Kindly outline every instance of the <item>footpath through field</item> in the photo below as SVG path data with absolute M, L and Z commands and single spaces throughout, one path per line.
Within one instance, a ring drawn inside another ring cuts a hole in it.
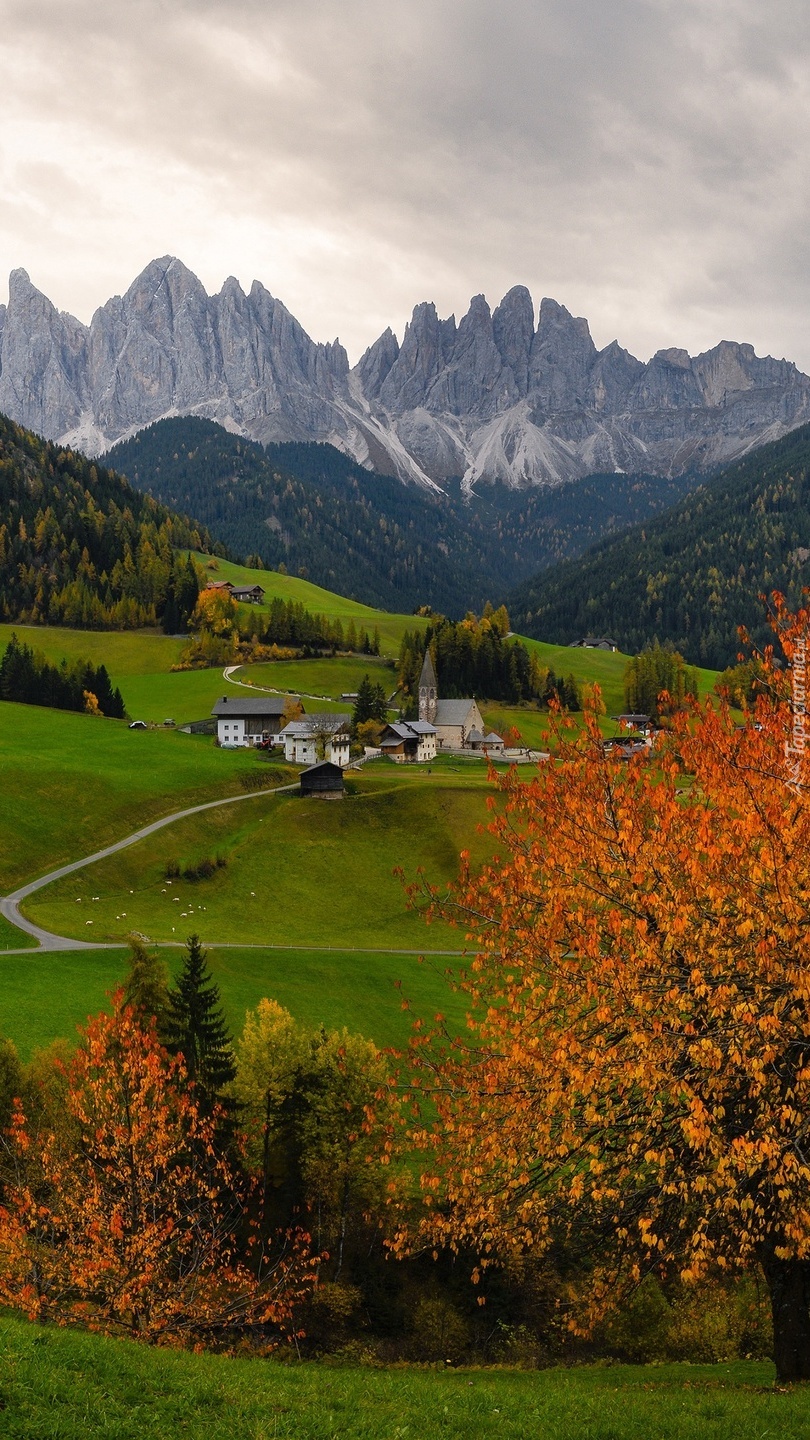
M 259 791 L 252 791 L 207 802 L 180 810 L 151 823 L 119 841 L 84 858 L 60 867 L 20 887 L 8 895 L 0 898 L 0 913 L 12 924 L 37 940 L 41 949 L 54 950 L 105 949 L 111 945 L 61 937 L 28 920 L 20 914 L 19 906 L 29 895 L 59 879 L 106 858 L 134 844 L 169 825 L 193 815 L 215 808 L 297 789 L 298 780 L 289 784 Z
M 19 905 L 30 895 L 67 875 L 87 867 L 135 844 L 169 825 L 193 815 L 219 807 L 296 790 L 299 784 L 297 780 L 292 783 L 214 800 L 180 810 L 157 820 L 116 842 L 88 856 L 57 868 L 18 888 L 0 900 L 0 914 L 12 925 L 35 939 L 40 950 L 55 951 L 100 950 L 121 949 L 121 942 L 91 942 L 57 935 L 29 920 L 20 913 Z M 401 954 L 447 956 L 460 956 L 465 952 L 444 950 L 437 951 L 388 949 L 376 947 L 269 944 L 251 944 L 240 941 L 211 941 L 217 948 L 305 950 L 332 951 L 336 953 Z M 32 948 L 20 949 L 3 949 L 3 955 L 36 953 Z M 176 942 L 160 942 L 170 947 Z
M 293 694 L 290 691 L 261 686 L 234 679 L 233 672 L 238 669 L 243 668 L 239 665 L 232 665 L 224 668 L 223 673 L 223 678 L 226 682 L 239 687 L 248 689 L 249 691 L 277 695 L 284 695 Z M 305 698 L 332 702 L 333 696 L 314 694 L 296 690 L 296 695 L 300 695 Z

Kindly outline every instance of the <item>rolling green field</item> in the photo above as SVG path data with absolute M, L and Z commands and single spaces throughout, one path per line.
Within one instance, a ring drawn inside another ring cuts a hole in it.
M 553 1368 L 545 1371 L 355 1368 L 195 1355 L 138 1347 L 134 1343 L 36 1326 L 5 1316 L 0 1320 L 1 1432 L 5 1440 L 144 1440 L 178 1440 L 366 1440 L 531 1440 L 765 1440 L 806 1440 L 810 1430 L 810 1389 L 774 1390 L 770 1363 Z
M 174 941 L 196 928 L 206 943 L 228 942 L 373 948 L 462 949 L 464 936 L 442 925 L 426 931 L 422 917 L 407 909 L 402 884 L 393 872 L 400 864 L 413 879 L 420 865 L 436 884 L 455 878 L 461 849 L 484 856 L 490 839 L 477 833 L 485 819 L 486 771 L 482 763 L 427 774 L 424 767 L 409 767 L 406 773 L 384 762 L 348 779 L 346 799 L 333 804 L 292 794 L 258 795 L 236 809 L 224 808 L 186 819 L 99 863 L 33 894 L 23 905 L 25 915 L 57 934 L 96 941 L 119 941 L 134 929 L 158 941 Z M 228 863 L 206 880 L 166 879 L 166 868 L 174 861 L 181 869 L 220 854 Z
M 388 695 L 393 694 L 397 681 L 396 673 L 386 661 L 377 657 L 361 655 L 339 655 L 333 658 L 315 658 L 304 660 L 293 660 L 241 666 L 234 674 L 234 679 L 266 687 L 319 697 L 326 696 L 337 702 L 342 694 L 355 692 L 364 675 L 368 674 L 373 681 L 379 681 Z
M 207 737 L 193 737 L 169 731 L 130 731 L 124 722 L 3 702 L 0 709 L 0 888 L 4 893 L 48 870 L 93 852 L 155 819 L 185 806 L 236 793 L 258 778 L 281 784 L 292 776 L 284 767 L 271 766 L 253 751 L 221 751 Z
M 220 989 L 226 1018 L 233 1035 L 239 1036 L 247 1012 L 266 996 L 286 1006 L 299 1022 L 366 1035 L 381 1047 L 405 1048 L 415 1017 L 431 1020 L 439 1010 L 460 1027 L 465 1013 L 464 998 L 452 991 L 445 977 L 446 968 L 461 963 L 453 958 L 353 951 L 255 948 L 210 948 L 208 955 L 211 972 Z M 128 950 L 122 949 L 31 953 L 0 957 L 0 1034 L 12 1040 L 23 1060 L 58 1038 L 75 1039 L 76 1028 L 102 1009 L 125 975 Z M 171 972 L 181 964 L 182 947 L 163 951 Z
M 420 865 L 434 884 L 454 879 L 462 847 L 483 859 L 491 842 L 477 831 L 487 820 L 485 764 L 442 757 L 431 768 L 372 765 L 350 780 L 351 795 L 334 806 L 290 796 L 257 795 L 242 805 L 182 821 L 122 853 L 33 895 L 25 913 L 57 933 L 121 946 L 133 928 L 170 945 L 197 929 L 209 947 L 231 1025 L 240 1028 L 245 1009 L 266 994 L 286 1003 L 301 1020 L 348 1025 L 386 1044 L 403 1043 L 409 1026 L 394 981 L 400 980 L 418 1010 L 453 1009 L 438 957 L 420 968 L 415 956 L 383 952 L 461 951 L 465 933 L 440 924 L 428 930 L 420 916 L 408 911 L 396 865 L 413 878 Z M 0 705 L 0 890 L 5 891 L 71 860 L 82 857 L 173 810 L 247 790 L 255 783 L 282 784 L 292 773 L 250 751 L 220 751 L 209 737 L 193 737 L 170 730 L 130 731 L 124 723 L 6 703 Z M 107 665 L 133 716 L 159 722 L 170 716 L 179 724 L 207 716 L 219 694 L 238 695 L 217 670 L 170 673 L 184 642 L 155 632 L 111 633 L 0 625 L 0 649 L 14 628 L 52 660 L 80 655 Z M 30 945 L 22 933 L 0 920 L 0 1026 L 24 1051 L 66 1034 L 101 1005 L 122 974 L 122 951 L 3 956 L 4 951 Z M 307 705 L 308 709 L 347 709 L 339 694 L 355 690 L 366 671 L 393 691 L 393 673 L 380 658 L 353 656 L 242 667 L 237 674 L 269 688 L 332 698 Z M 267 591 L 379 631 L 392 652 L 415 617 L 384 615 L 294 578 L 221 563 L 216 577 L 260 581 Z M 600 683 L 609 714 L 623 708 L 622 679 L 627 656 L 526 642 L 558 673 Z M 484 704 L 484 719 L 496 731 L 515 724 L 527 745 L 540 746 L 549 716 L 532 708 Z M 165 880 L 166 864 L 186 866 L 219 853 L 229 862 L 205 881 Z
M 4 916 L 0 915 L 0 953 L 10 949 L 17 949 L 22 947 L 31 948 L 36 945 L 36 941 L 6 920 Z
M 210 570 L 210 557 L 195 553 L 195 559 L 202 565 L 212 580 L 227 580 L 243 585 L 261 584 L 265 591 L 265 603 L 259 606 L 245 605 L 240 608 L 246 617 L 253 612 L 266 613 L 273 598 L 299 602 L 311 612 L 328 615 L 332 619 L 340 619 L 344 626 L 353 620 L 358 628 L 365 628 L 371 636 L 375 627 L 379 629 L 382 653 L 393 656 L 398 655 L 403 632 L 425 627 L 427 621 L 413 615 L 399 615 L 375 609 L 333 593 L 298 577 L 282 575 L 275 571 L 250 569 L 221 559 L 216 560 L 216 570 Z

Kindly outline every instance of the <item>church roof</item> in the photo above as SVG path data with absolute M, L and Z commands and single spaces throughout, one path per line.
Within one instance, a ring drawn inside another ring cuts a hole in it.
M 419 682 L 420 689 L 426 687 L 436 689 L 437 685 L 435 670 L 429 649 L 426 649 L 425 656 Z
M 437 726 L 447 725 L 452 726 L 464 725 L 468 720 L 471 710 L 475 705 L 474 699 L 470 698 L 439 700 L 437 704 L 435 722 Z

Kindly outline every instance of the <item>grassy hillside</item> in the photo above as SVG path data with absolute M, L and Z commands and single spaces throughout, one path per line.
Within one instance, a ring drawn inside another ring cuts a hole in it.
M 514 591 L 507 601 L 515 627 L 536 636 L 566 643 L 587 634 L 608 634 L 633 653 L 654 638 L 672 641 L 692 663 L 722 668 L 734 661 L 739 647 L 737 627 L 744 624 L 758 643 L 766 643 L 771 636 L 758 595 L 778 589 L 795 602 L 810 579 L 810 426 L 805 426 L 718 474 L 662 515 L 599 545 L 581 557 L 540 573 Z
M 151 1440 L 272 1440 L 374 1440 L 418 1436 L 423 1440 L 471 1440 L 471 1436 L 515 1440 L 735 1440 L 766 1436 L 804 1440 L 810 1428 L 810 1392 L 801 1386 L 789 1391 L 772 1389 L 773 1367 L 768 1363 L 557 1368 L 541 1372 L 352 1368 L 191 1355 L 27 1324 L 7 1316 L 0 1320 L 0 1353 L 3 1357 L 2 1434 L 9 1440 Z
M 252 751 L 220 751 L 209 740 L 166 731 L 130 731 L 124 722 L 3 702 L 0 706 L 0 764 L 4 779 L 0 792 L 0 888 L 4 893 L 51 868 L 90 853 L 158 817 L 185 806 L 237 792 L 244 784 L 253 785 L 257 776 L 280 782 L 287 774 L 268 765 Z
M 443 926 L 426 931 L 420 916 L 408 911 L 401 884 L 392 871 L 401 864 L 413 878 L 421 865 L 435 884 L 453 879 L 463 847 L 483 856 L 490 846 L 476 829 L 487 817 L 485 798 L 488 789 L 484 765 L 453 767 L 409 767 L 405 773 L 384 763 L 347 780 L 350 793 L 343 802 L 328 804 L 294 794 L 260 795 L 236 809 L 225 808 L 189 818 L 83 871 L 36 893 L 24 905 L 25 914 L 55 933 L 98 941 L 123 940 L 133 928 L 163 942 L 183 938 L 193 928 L 210 944 L 221 941 L 325 947 L 463 948 L 463 937 Z M 228 864 L 203 881 L 165 878 L 167 865 L 175 862 L 183 869 L 215 854 L 225 857 Z
M 344 626 L 353 619 L 358 628 L 364 628 L 370 633 L 379 628 L 382 653 L 394 656 L 398 654 L 401 637 L 406 628 L 412 630 L 426 623 L 410 614 L 398 614 L 366 605 L 336 593 L 296 576 L 284 575 L 272 570 L 258 570 L 217 558 L 214 563 L 216 568 L 207 570 L 213 580 L 227 580 L 244 585 L 261 584 L 266 593 L 265 604 L 258 606 L 241 606 L 242 614 L 247 619 L 253 614 L 261 615 L 269 609 L 267 602 L 275 598 L 299 602 L 311 612 L 324 614 L 333 619 L 340 619 Z M 211 567 L 211 558 L 198 553 L 195 557 L 203 566 Z
M 443 972 L 458 962 L 451 957 L 426 957 L 397 953 L 256 947 L 208 949 L 210 968 L 221 992 L 225 1016 L 233 1034 L 240 1033 L 246 1015 L 264 996 L 278 1000 L 302 1023 L 348 1029 L 374 1039 L 378 1045 L 405 1048 L 414 1017 L 432 1018 L 439 1010 L 460 1027 L 464 1013 L 464 1000 L 449 989 Z M 12 1039 L 23 1059 L 60 1037 L 73 1041 L 77 1027 L 104 1007 L 126 972 L 126 948 L 93 951 L 33 952 L 5 957 L 0 948 L 0 1034 Z M 163 951 L 172 971 L 180 967 L 180 948 Z M 423 928 L 423 944 L 433 945 L 433 931 Z M 412 1008 L 402 1008 L 406 998 Z

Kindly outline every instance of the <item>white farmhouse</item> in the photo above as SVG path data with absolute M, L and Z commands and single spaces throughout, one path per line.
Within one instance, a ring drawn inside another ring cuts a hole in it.
M 311 714 L 288 723 L 280 732 L 278 740 L 284 744 L 286 762 L 312 766 L 323 760 L 344 767 L 349 764 L 350 750 L 351 716 L 344 714 Z
M 223 696 L 215 702 L 212 713 L 217 719 L 217 738 L 220 745 L 247 747 L 268 741 L 275 742 L 283 725 L 285 707 L 291 704 L 299 704 L 298 697 L 265 695 L 257 696 Z
M 387 726 L 380 740 L 380 749 L 383 755 L 399 763 L 412 762 L 428 762 L 436 758 L 437 735 L 436 728 L 426 721 L 418 720 L 393 722 Z

